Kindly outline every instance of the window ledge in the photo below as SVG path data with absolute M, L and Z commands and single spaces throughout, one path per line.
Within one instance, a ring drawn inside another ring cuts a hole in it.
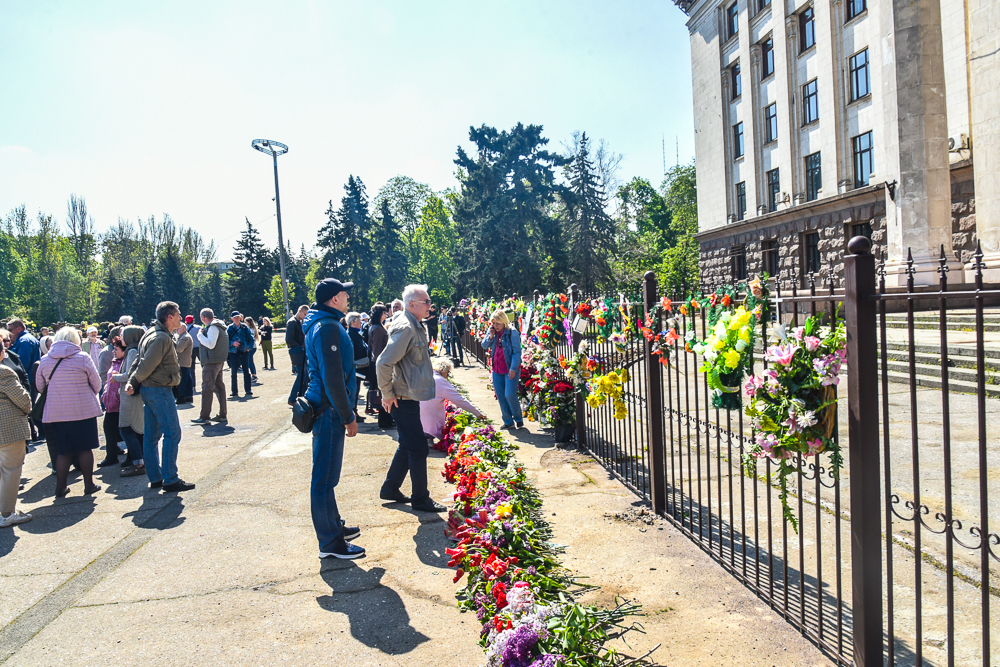
M 802 128 L 800 129 L 805 129 L 809 128 L 818 124 L 820 119 L 818 118 L 808 122 L 804 122 L 800 127 Z
M 853 17 L 850 18 L 845 21 L 845 27 L 850 25 L 863 18 L 867 16 L 868 11 L 867 7 L 863 11 Z
M 852 101 L 848 103 L 847 107 L 856 106 L 860 106 L 866 103 L 871 101 L 872 97 L 871 91 L 869 93 Z
M 797 57 L 801 58 L 804 56 L 811 55 L 811 52 L 815 51 L 817 47 L 815 42 L 811 46 L 804 50 L 800 50 L 800 51 Z

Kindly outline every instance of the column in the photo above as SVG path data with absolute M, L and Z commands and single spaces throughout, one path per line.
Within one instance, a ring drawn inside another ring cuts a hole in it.
M 977 235 L 984 253 L 984 281 L 989 282 L 1000 282 L 1000 4 L 995 0 L 967 0 L 967 29 L 969 33 L 969 60 L 972 150 L 974 173 Z M 975 266 L 967 265 L 966 270 L 966 282 L 974 282 Z
M 954 257 L 952 248 L 951 193 L 947 138 L 947 116 L 942 38 L 939 0 L 892 0 L 891 5 L 894 51 L 891 68 L 895 79 L 894 98 L 886 98 L 886 131 L 892 131 L 893 119 L 898 139 L 898 169 L 885 171 L 878 163 L 874 167 L 877 174 L 886 174 L 885 181 L 896 183 L 887 211 L 889 257 L 887 283 L 906 284 L 906 251 L 913 251 L 916 284 L 937 284 L 940 252 L 943 246 L 954 281 L 964 268 Z

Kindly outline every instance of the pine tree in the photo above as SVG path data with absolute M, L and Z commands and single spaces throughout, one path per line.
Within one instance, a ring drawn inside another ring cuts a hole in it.
M 139 302 L 137 307 L 136 322 L 144 325 L 149 323 L 155 316 L 155 309 L 157 304 L 162 301 L 161 286 L 157 275 L 154 261 L 149 261 L 146 265 L 141 286 Z
M 586 133 L 582 133 L 577 151 L 566 169 L 571 184 L 563 196 L 565 204 L 572 256 L 577 260 L 575 270 L 578 285 L 582 291 L 592 291 L 607 282 L 611 275 L 610 261 L 615 256 L 615 224 L 605 210 L 607 201 L 593 162 L 590 158 L 589 143 Z
M 213 265 L 206 284 L 204 306 L 212 309 L 217 318 L 223 319 L 226 315 L 227 305 L 225 299 L 223 280 L 217 266 Z
M 351 297 L 355 303 L 364 304 L 368 302 L 375 275 L 372 249 L 368 241 L 371 224 L 366 191 L 362 180 L 351 175 L 345 187 L 345 195 L 341 200 L 340 208 L 335 211 L 331 200 L 326 212 L 328 221 L 319 231 L 317 246 L 323 251 L 322 270 L 325 276 L 356 283 Z
M 191 308 L 191 292 L 189 284 L 182 267 L 182 259 L 179 255 L 176 247 L 168 246 L 159 260 L 159 282 L 162 287 L 162 292 L 166 300 L 174 301 L 179 305 L 182 315 L 189 313 Z
M 372 296 L 384 301 L 398 298 L 406 284 L 409 272 L 407 255 L 404 251 L 399 228 L 390 210 L 388 201 L 383 200 L 381 204 L 380 218 L 374 221 L 371 242 L 378 269 L 378 290 Z
M 262 243 L 257 231 L 247 219 L 246 228 L 242 233 L 234 251 L 234 266 L 226 273 L 225 282 L 232 308 L 246 315 L 256 317 L 265 312 L 266 294 L 273 274 L 274 256 Z

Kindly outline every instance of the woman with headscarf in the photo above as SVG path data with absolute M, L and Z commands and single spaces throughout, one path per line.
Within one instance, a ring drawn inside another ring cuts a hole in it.
M 124 360 L 120 367 L 120 372 L 109 374 L 110 380 L 119 385 L 120 406 L 119 419 L 119 432 L 127 447 L 127 455 L 121 475 L 127 477 L 146 475 L 143 457 L 144 402 L 139 391 L 129 394 L 120 390 L 128 380 L 129 370 L 138 355 L 138 345 L 144 332 L 140 326 L 129 325 L 122 329 L 121 338 L 125 348 Z
M 94 459 L 93 451 L 99 447 L 97 418 L 103 413 L 98 398 L 101 386 L 96 367 L 90 356 L 82 351 L 80 333 L 73 327 L 67 326 L 60 329 L 49 352 L 40 362 L 36 378 L 39 390 L 47 394 L 42 418 L 49 444 L 56 453 L 56 497 L 63 497 L 68 494 L 67 478 L 70 466 L 74 463 L 80 468 L 84 481 L 84 494 L 93 494 L 102 488 L 93 481 Z
M 120 336 L 113 339 L 112 344 L 107 347 L 112 350 L 113 359 L 104 379 L 104 388 L 102 392 L 102 400 L 105 407 L 105 414 L 103 422 L 103 430 L 105 435 L 106 451 L 105 459 L 99 463 L 97 467 L 105 467 L 119 464 L 119 458 L 122 453 L 118 444 L 121 440 L 120 433 L 120 405 L 121 385 L 110 380 L 112 374 L 121 373 L 121 369 L 125 356 L 125 346 Z

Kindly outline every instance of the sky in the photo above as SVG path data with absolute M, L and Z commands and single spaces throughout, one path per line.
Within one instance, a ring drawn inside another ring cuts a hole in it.
M 272 160 L 251 148 L 252 139 L 271 139 L 290 146 L 279 162 L 283 233 L 294 249 L 313 246 L 331 199 L 337 207 L 349 174 L 363 179 L 371 199 L 392 176 L 406 175 L 439 191 L 454 186 L 456 147 L 470 148 L 469 127 L 484 124 L 507 130 L 519 122 L 542 125 L 551 149 L 562 151 L 576 130 L 624 155 L 619 178 L 641 176 L 659 185 L 663 174 L 665 140 L 667 166 L 691 161 L 694 153 L 689 40 L 683 13 L 669 0 L 410 1 L 273 1 L 72 2 L 0 0 L 0 218 L 20 204 L 64 222 L 69 195 L 84 196 L 98 233 L 118 221 L 166 215 L 219 245 L 218 260 L 227 261 L 247 218 L 271 247 L 277 244 Z

